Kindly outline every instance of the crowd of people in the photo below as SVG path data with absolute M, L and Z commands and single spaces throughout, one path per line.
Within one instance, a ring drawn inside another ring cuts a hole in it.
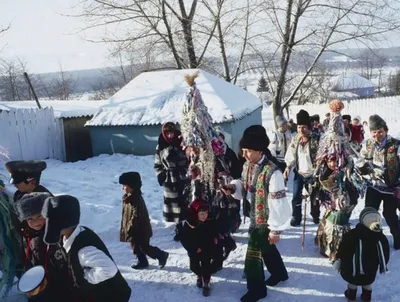
M 384 120 L 377 115 L 369 116 L 369 122 L 362 125 L 360 117 L 342 116 L 343 103 L 337 100 L 330 102 L 330 111 L 321 125 L 319 116 L 300 110 L 296 117 L 296 124 L 282 116 L 276 118 L 277 130 L 272 134 L 271 143 L 264 126 L 252 125 L 245 130 L 239 144 L 240 155 L 227 146 L 222 128 L 214 128 L 193 77 L 186 79 L 190 87 L 180 128 L 173 122 L 163 124 L 155 154 L 154 169 L 159 185 L 163 187 L 164 204 L 163 213 L 165 221 L 175 223 L 174 241 L 179 241 L 187 251 L 190 269 L 196 276 L 196 285 L 205 297 L 211 295 L 211 276 L 223 267 L 223 263 L 237 247 L 233 235 L 242 223 L 241 213 L 250 219 L 247 249 L 244 261 L 244 273 L 248 291 L 240 299 L 244 302 L 257 301 L 267 296 L 267 286 L 276 286 L 290 277 L 277 247 L 284 229 L 304 225 L 306 213 L 301 207 L 309 199 L 312 221 L 319 226 L 315 239 L 321 254 L 329 259 L 349 286 L 343 295 L 350 301 L 356 301 L 357 286 L 362 286 L 361 300 L 371 301 L 373 283 L 377 272 L 385 273 L 389 259 L 389 241 L 383 233 L 379 206 L 383 200 L 383 215 L 392 233 L 394 249 L 400 249 L 400 228 L 397 213 L 400 194 L 400 141 L 388 135 L 388 128 Z M 80 207 L 77 198 L 67 195 L 54 196 L 48 189 L 40 185 L 40 178 L 47 165 L 42 161 L 14 161 L 5 164 L 11 176 L 10 182 L 18 189 L 13 196 L 0 192 L 2 237 L 6 247 L 2 263 L 3 281 L 12 287 L 14 277 L 23 279 L 24 273 L 38 266 L 44 267 L 46 285 L 33 288 L 26 292 L 30 301 L 122 301 L 130 301 L 131 290 L 102 240 L 90 229 L 80 224 Z M 147 256 L 158 261 L 160 270 L 168 264 L 169 253 L 151 245 L 150 241 L 153 234 L 146 202 L 143 198 L 141 176 L 138 172 L 127 171 L 118 178 L 123 190 L 120 241 L 129 242 L 138 261 L 131 266 L 137 270 L 149 267 Z M 357 226 L 351 230 L 349 219 L 359 197 L 365 196 L 366 201 Z M 288 178 L 293 173 L 292 202 L 286 197 Z M 364 140 L 363 125 L 369 127 L 372 139 Z M 265 281 L 264 264 L 271 276 Z

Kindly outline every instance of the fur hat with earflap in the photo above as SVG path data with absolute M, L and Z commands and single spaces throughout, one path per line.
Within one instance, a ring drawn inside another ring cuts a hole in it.
M 60 241 L 61 232 L 65 229 L 73 228 L 79 225 L 80 219 L 80 205 L 78 199 L 72 196 L 68 195 L 58 195 L 60 196 L 50 197 L 45 200 L 42 211 L 42 215 L 46 220 L 46 225 L 45 234 L 43 239 L 46 244 L 56 244 Z
M 362 224 L 370 230 L 374 232 L 381 232 L 382 230 L 382 218 L 378 211 L 375 208 L 371 207 L 366 207 L 361 211 L 360 215 L 359 220 L 360 218 L 360 223 Z
M 14 203 L 14 208 L 19 220 L 24 221 L 35 216 L 41 215 L 42 210 L 45 200 L 52 195 L 48 193 L 29 193 L 31 194 L 26 194 L 19 200 Z

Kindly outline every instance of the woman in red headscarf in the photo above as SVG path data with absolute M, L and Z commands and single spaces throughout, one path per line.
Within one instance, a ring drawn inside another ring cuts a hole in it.
M 182 149 L 181 144 L 181 133 L 173 122 L 167 122 L 162 127 L 162 131 L 159 137 L 155 155 L 155 162 L 154 166 L 159 184 L 164 187 L 164 203 L 163 214 L 165 221 L 178 223 L 185 218 L 185 210 L 187 206 L 187 201 L 184 197 L 184 190 L 188 180 L 187 175 L 187 159 L 185 153 Z M 174 240 L 179 241 L 179 236 L 176 234 Z

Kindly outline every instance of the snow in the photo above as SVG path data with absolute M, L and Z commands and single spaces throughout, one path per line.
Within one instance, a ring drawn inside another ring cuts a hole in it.
M 39 100 L 40 104 L 42 108 L 49 107 L 53 107 L 55 118 L 69 118 L 76 117 L 93 116 L 98 110 L 101 106 L 105 104 L 106 100 L 100 101 L 78 101 L 70 100 L 66 101 L 56 100 L 48 101 L 50 100 Z M 8 111 L 12 109 L 36 109 L 37 105 L 35 101 L 20 101 L 10 102 L 2 101 L 0 104 L 0 111 Z
M 188 85 L 184 80 L 185 74 L 193 74 L 198 71 L 200 72 L 199 76 L 196 80 L 197 86 L 199 88 L 204 101 L 214 122 L 218 123 L 241 119 L 245 115 L 249 114 L 261 106 L 261 101 L 254 95 L 220 78 L 205 71 L 196 69 L 191 69 L 187 70 L 174 70 L 151 72 L 145 72 L 136 77 L 108 100 L 108 104 L 103 106 L 99 112 L 86 124 L 90 126 L 150 125 L 161 124 L 169 121 L 176 122 L 180 121 L 182 109 L 185 99 L 185 94 L 188 90 Z
M 331 89 L 334 91 L 341 91 L 365 88 L 375 87 L 375 86 L 372 82 L 367 79 L 356 74 L 350 74 L 346 75 L 340 75 L 333 78 L 331 84 L 333 88 Z
M 65 163 L 54 160 L 46 160 L 48 166 L 42 176 L 42 184 L 56 194 L 70 194 L 77 197 L 81 202 L 82 224 L 94 229 L 106 243 L 116 263 L 132 289 L 132 296 L 130 301 L 169 302 L 180 300 L 185 301 L 204 301 L 205 299 L 195 284 L 196 279 L 189 269 L 189 262 L 186 252 L 179 242 L 173 242 L 174 224 L 162 222 L 162 188 L 158 185 L 153 168 L 154 156 L 115 155 L 103 155 L 86 160 L 73 163 Z M 326 259 L 320 256 L 314 243 L 314 238 L 317 228 L 308 216 L 306 230 L 305 249 L 301 250 L 301 227 L 293 227 L 284 232 L 278 246 L 289 273 L 289 280 L 275 287 L 268 288 L 268 297 L 260 301 L 322 301 L 345 301 L 343 293 L 347 285 Z M 149 259 L 150 265 L 149 269 L 138 271 L 131 269 L 130 265 L 136 261 L 129 244 L 119 242 L 119 228 L 121 216 L 121 198 L 123 193 L 118 182 L 119 175 L 128 171 L 138 171 L 142 177 L 144 198 L 150 214 L 154 233 L 151 244 L 169 252 L 170 256 L 166 267 L 162 270 L 157 269 L 157 260 Z M 246 291 L 246 282 L 242 277 L 247 244 L 247 229 L 249 225 L 248 220 L 242 225 L 238 233 L 234 234 L 238 247 L 229 257 L 224 264 L 224 269 L 212 277 L 212 292 L 207 301 L 238 301 Z M 391 258 L 388 266 L 389 272 L 383 275 L 378 275 L 373 287 L 373 301 L 379 302 L 400 301 L 400 289 L 398 283 L 400 276 L 400 251 L 395 251 L 391 248 Z M 365 204 L 361 198 L 351 218 L 353 226 L 358 223 L 358 216 Z M 266 107 L 263 124 L 272 130 L 272 116 Z M 4 301 L 21 302 L 26 299 L 14 290 L 11 297 Z M 392 238 L 386 225 L 383 230 L 392 246 Z M 8 175 L 4 167 L 0 167 L 0 174 Z M 288 198 L 293 197 L 289 191 Z M 291 191 L 291 181 L 288 186 Z

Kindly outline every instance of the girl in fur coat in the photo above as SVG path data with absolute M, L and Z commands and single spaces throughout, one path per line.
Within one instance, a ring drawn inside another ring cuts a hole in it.
M 362 301 L 371 301 L 372 291 L 372 285 L 375 279 L 378 268 L 380 273 L 385 273 L 387 270 L 387 264 L 389 260 L 389 246 L 388 241 L 381 228 L 381 216 L 377 210 L 371 207 L 365 207 L 360 214 L 360 223 L 353 229 L 344 235 L 336 256 L 338 260 L 334 263 L 335 267 L 340 273 L 343 279 L 348 282 L 348 288 L 344 293 L 348 301 L 356 301 L 357 287 L 362 285 L 362 292 L 361 297 Z

